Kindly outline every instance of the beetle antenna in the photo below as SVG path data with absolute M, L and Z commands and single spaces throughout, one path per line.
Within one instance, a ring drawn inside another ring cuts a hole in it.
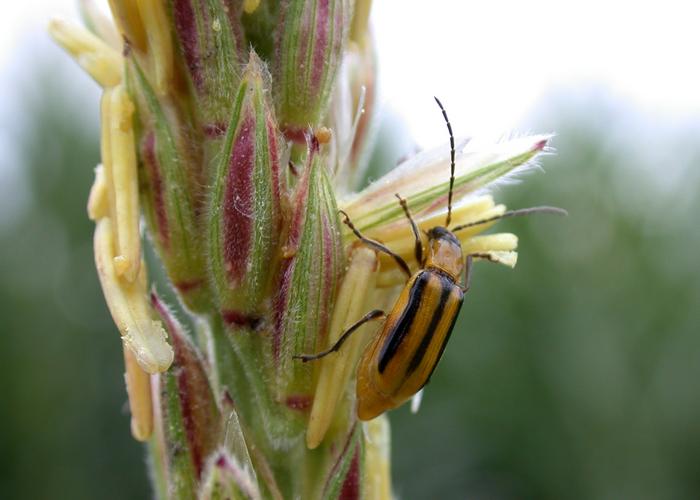
M 453 133 L 451 125 L 446 112 L 440 100 L 436 96 L 434 98 L 440 108 L 448 130 L 450 138 L 451 169 L 451 171 L 448 198 L 448 209 L 445 227 L 448 228 L 451 221 L 451 214 L 455 168 L 455 145 Z
M 537 207 L 533 207 L 522 209 L 507 211 L 500 215 L 490 217 L 480 220 L 460 225 L 451 230 L 454 232 L 467 228 L 510 217 L 525 216 L 538 213 L 544 213 L 564 216 L 569 214 L 566 210 L 557 207 L 545 206 L 539 206 Z

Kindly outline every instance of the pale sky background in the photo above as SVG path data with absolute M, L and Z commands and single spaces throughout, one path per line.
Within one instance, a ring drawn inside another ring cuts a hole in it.
M 591 0 L 576 2 L 551 0 L 509 1 L 424 1 L 376 0 L 372 8 L 381 76 L 381 102 L 400 114 L 419 146 L 431 146 L 445 141 L 444 128 L 431 96 L 438 95 L 444 103 L 459 135 L 500 134 L 513 131 L 549 89 L 562 86 L 595 85 L 609 89 L 612 95 L 649 113 L 681 118 L 700 117 L 700 66 L 697 61 L 700 42 L 698 2 L 674 0 L 640 2 Z M 5 2 L 0 25 L 0 107 L 5 108 L 21 97 L 21 92 L 12 88 L 12 80 L 25 64 L 31 64 L 38 50 L 52 50 L 43 30 L 51 14 L 78 20 L 75 0 L 24 0 L 20 2 Z M 97 99 L 97 90 L 90 80 L 80 74 L 76 67 L 67 70 L 77 87 L 87 90 L 86 99 Z M 65 67 L 73 64 L 66 56 Z
M 448 108 L 453 124 L 463 134 L 490 133 L 498 134 L 514 129 L 543 95 L 553 87 L 591 85 L 607 87 L 613 96 L 649 112 L 685 117 L 700 114 L 700 66 L 698 58 L 700 47 L 700 2 L 671 0 L 638 2 L 609 0 L 565 1 L 557 0 L 501 1 L 434 1 L 428 2 L 377 1 L 374 6 L 374 17 L 385 98 L 409 125 L 419 143 L 439 143 L 443 133 L 431 96 L 437 94 Z

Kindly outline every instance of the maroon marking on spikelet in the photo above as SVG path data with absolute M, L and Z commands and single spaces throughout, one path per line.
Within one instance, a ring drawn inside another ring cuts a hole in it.
M 154 209 L 157 223 L 157 230 L 159 239 L 162 246 L 166 249 L 169 247 L 170 239 L 168 220 L 165 203 L 164 188 L 163 182 L 155 149 L 155 132 L 149 132 L 145 138 L 142 147 L 142 153 L 152 189 Z
M 326 54 L 328 43 L 329 32 L 331 28 L 332 20 L 329 20 L 329 0 L 319 0 L 317 5 L 316 22 L 316 26 L 314 32 L 314 43 L 311 79 L 311 88 L 307 90 L 312 94 L 313 97 L 318 98 L 317 94 L 322 76 L 328 64 Z
M 222 319 L 227 326 L 246 327 L 255 330 L 259 327 L 262 321 L 260 317 L 245 314 L 238 311 L 230 310 L 223 310 L 221 313 Z
M 289 124 L 281 125 L 281 130 L 286 140 L 292 142 L 296 144 L 306 144 L 307 140 L 306 138 L 309 132 L 309 127 L 300 127 Z
M 176 32 L 180 41 L 184 57 L 194 85 L 197 91 L 201 91 L 203 87 L 203 82 L 202 67 L 199 53 L 196 18 L 191 4 L 191 0 L 174 0 L 173 5 L 173 15 L 175 23 Z
M 209 414 L 211 406 L 206 397 L 211 397 L 211 392 L 201 391 L 202 386 L 208 388 L 208 381 L 198 356 L 190 344 L 176 319 L 172 316 L 171 312 L 154 291 L 150 291 L 151 304 L 163 321 L 173 348 L 174 354 L 172 373 L 176 380 L 178 388 L 178 398 L 180 402 L 180 411 L 190 454 L 197 478 L 201 478 L 205 456 L 213 446 L 212 440 L 216 434 L 213 429 L 215 422 Z
M 197 448 L 194 421 L 190 406 L 184 402 L 190 401 L 192 397 L 188 380 L 188 372 L 192 363 L 187 351 L 189 346 L 182 336 L 179 326 L 168 308 L 160 299 L 155 292 L 151 290 L 150 297 L 152 305 L 165 324 L 174 353 L 173 368 L 173 373 L 176 377 L 178 386 L 178 396 L 180 400 L 181 413 L 192 455 L 199 475 L 202 458 Z
M 204 284 L 204 279 L 194 279 L 192 280 L 184 280 L 178 281 L 174 283 L 175 288 L 181 293 L 184 294 L 188 293 L 200 287 Z
M 198 395 L 193 394 L 191 384 L 189 379 L 193 374 L 188 373 L 187 358 L 181 353 L 183 347 L 176 347 L 174 342 L 175 359 L 173 363 L 181 369 L 175 371 L 177 379 L 178 390 L 180 402 L 180 409 L 192 461 L 198 478 L 201 477 L 203 466 L 204 457 L 198 437 L 198 432 L 195 416 L 194 400 Z
M 307 411 L 311 406 L 313 399 L 312 395 L 304 394 L 288 395 L 285 400 L 285 404 L 288 408 L 292 410 L 303 411 Z
M 244 279 L 252 240 L 252 234 L 255 203 L 255 191 L 253 181 L 253 172 L 255 165 L 255 120 L 249 108 L 242 119 L 234 140 L 229 161 L 229 167 L 226 177 L 223 204 L 223 256 L 229 279 L 234 283 L 239 283 Z
M 291 282 L 296 260 L 294 256 L 283 260 L 281 264 L 277 291 L 273 303 L 273 310 L 274 324 L 272 340 L 273 356 L 274 360 L 278 362 L 280 354 L 282 338 L 285 325 L 285 319 L 287 308 L 288 297 L 291 289 Z M 293 226 L 291 231 L 294 235 L 290 233 L 288 241 L 298 241 L 299 228 Z M 295 213 L 295 219 L 297 218 Z
M 227 128 L 227 123 L 207 123 L 203 125 L 203 132 L 206 138 L 213 139 L 221 138 L 226 134 Z
M 185 368 L 182 364 L 183 368 L 177 374 L 181 412 L 191 456 L 193 464 L 195 468 L 197 478 L 201 478 L 204 465 L 204 444 L 201 439 L 203 433 L 208 432 L 208 429 L 203 429 L 198 426 L 198 416 L 196 413 L 207 410 L 198 407 L 199 403 L 196 399 L 201 399 L 201 395 L 197 394 L 194 390 L 194 385 L 190 379 L 192 377 L 201 377 L 202 373 L 189 373 L 189 367 Z M 175 361 L 179 365 L 181 361 Z
M 307 136 L 307 141 L 309 149 L 313 152 L 316 153 L 320 150 L 320 144 L 318 139 L 315 134 L 311 134 L 313 135 Z
M 347 454 L 355 436 L 355 434 L 357 427 L 357 421 L 355 421 L 352 427 L 348 433 L 347 438 L 343 446 L 343 448 L 327 477 L 326 482 L 324 486 L 324 493 L 326 493 L 331 482 L 338 472 L 343 459 Z M 354 452 L 357 453 L 357 450 Z
M 334 288 L 335 278 L 333 257 L 334 251 L 334 244 L 331 227 L 327 215 L 324 214 L 322 218 L 322 237 L 323 241 L 322 246 L 323 270 L 323 296 L 326 302 L 321 308 L 319 312 L 319 337 L 324 340 L 328 334 L 329 311 L 334 292 Z
M 169 309 L 162 301 L 155 291 L 156 290 L 151 290 L 149 294 L 150 301 L 152 306 L 164 322 L 166 329 L 169 333 L 175 331 L 180 330 L 175 322 Z
M 360 490 L 359 451 L 360 453 L 359 445 L 357 445 L 349 468 L 347 472 L 346 477 L 343 483 L 341 491 L 339 496 L 339 500 L 359 500 Z

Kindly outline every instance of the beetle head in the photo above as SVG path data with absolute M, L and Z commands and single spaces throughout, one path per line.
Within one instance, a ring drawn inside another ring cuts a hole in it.
M 438 226 L 428 230 L 428 253 L 426 261 L 426 268 L 432 267 L 437 268 L 450 275 L 456 282 L 459 278 L 463 267 L 463 259 L 461 245 L 455 234 L 443 227 Z

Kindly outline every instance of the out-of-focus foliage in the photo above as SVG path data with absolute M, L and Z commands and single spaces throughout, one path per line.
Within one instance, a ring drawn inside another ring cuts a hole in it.
M 426 392 L 421 412 L 413 417 L 405 407 L 392 413 L 396 491 L 401 498 L 599 498 L 697 498 L 700 494 L 700 396 L 695 382 L 700 376 L 700 270 L 695 261 L 700 249 L 697 226 L 700 147 L 697 127 L 663 125 L 594 96 L 571 104 L 568 91 L 532 121 L 531 130 L 556 132 L 557 155 L 544 160 L 545 175 L 533 172 L 520 190 L 502 189 L 501 198 L 513 208 L 545 203 L 566 207 L 572 213 L 567 219 L 538 217 L 501 222 L 501 228 L 518 228 L 520 261 L 515 271 L 479 263 L 460 320 L 442 362 Z M 3 121 L 19 124 L 12 134 L 31 197 L 10 223 L 0 227 L 0 311 L 3 325 L 0 341 L 0 496 L 4 498 L 148 498 L 141 446 L 130 438 L 128 417 L 120 411 L 126 400 L 119 338 L 99 292 L 91 251 L 92 225 L 85 215 L 85 201 L 97 159 L 96 105 L 66 94 L 48 71 L 25 86 L 17 120 L 3 115 Z M 85 106 L 96 111 L 90 125 L 72 118 L 76 109 Z M 377 156 L 383 167 L 394 163 L 391 150 Z

